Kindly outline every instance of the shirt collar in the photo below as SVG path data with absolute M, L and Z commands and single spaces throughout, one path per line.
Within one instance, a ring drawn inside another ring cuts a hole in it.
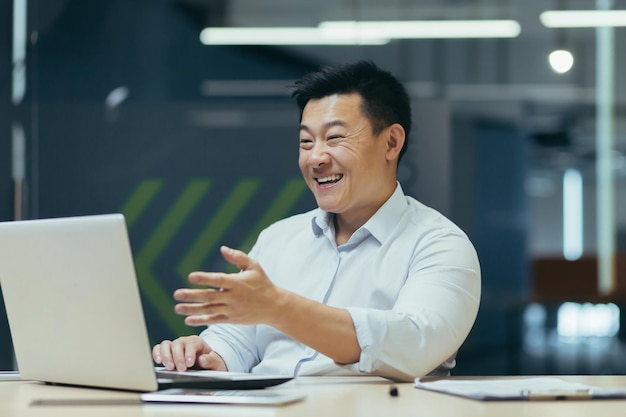
M 331 230 L 332 224 L 333 214 L 322 210 L 318 208 L 315 212 L 315 214 L 312 220 L 312 229 L 315 236 L 318 237 L 326 231 Z
M 397 187 L 391 196 L 379 209 L 359 230 L 364 229 L 382 244 L 391 234 L 395 228 L 399 219 L 403 214 L 407 208 L 407 203 L 401 185 L 397 182 Z M 312 230 L 316 238 L 325 233 L 328 234 L 332 229 L 333 214 L 322 210 L 318 208 L 312 220 Z

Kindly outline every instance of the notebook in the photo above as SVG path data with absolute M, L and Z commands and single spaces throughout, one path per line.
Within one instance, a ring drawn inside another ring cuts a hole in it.
M 15 351 L 16 360 L 22 379 L 42 381 L 50 383 L 141 391 L 147 392 L 173 388 L 230 389 L 259 389 L 289 381 L 292 377 L 203 371 L 182 373 L 170 372 L 158 377 L 154 366 L 125 219 L 121 214 L 102 215 L 7 222 L 0 222 L 0 281 Z
M 616 399 L 626 399 L 626 388 L 607 388 L 591 386 L 582 383 L 564 380 L 556 377 L 506 378 L 464 378 L 456 379 L 425 377 L 415 379 L 414 384 L 416 388 L 477 400 L 486 401 L 540 400 L 546 401 L 569 400 Z

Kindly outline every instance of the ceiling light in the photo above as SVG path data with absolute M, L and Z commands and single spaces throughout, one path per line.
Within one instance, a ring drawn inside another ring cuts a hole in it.
M 519 23 L 513 20 L 441 20 L 437 21 L 330 21 L 322 22 L 318 27 L 251 27 L 237 28 L 233 27 L 207 28 L 202 30 L 200 37 L 202 43 L 208 45 L 380 45 L 388 43 L 392 39 L 433 39 L 456 38 L 510 38 L 518 36 L 521 30 Z
M 389 42 L 389 38 L 370 34 L 357 34 L 349 31 L 341 32 L 330 32 L 321 30 L 317 27 L 247 27 L 243 28 L 227 27 L 219 28 L 206 28 L 202 30 L 200 37 L 201 42 L 206 45 L 380 45 Z
M 546 11 L 540 14 L 540 19 L 543 25 L 550 28 L 556 28 L 597 27 L 608 26 L 612 27 L 619 26 L 626 26 L 626 10 L 570 10 L 568 11 Z
M 568 72 L 572 67 L 574 62 L 574 58 L 570 51 L 564 50 L 556 50 L 551 52 L 548 57 L 550 65 L 555 72 L 562 74 Z
M 409 39 L 476 38 L 509 38 L 516 37 L 521 33 L 521 28 L 518 22 L 514 20 L 434 20 L 430 21 L 328 21 L 320 23 L 319 28 L 328 33 L 334 33 L 349 32 L 359 34 L 367 34 L 371 36 L 383 36 L 395 39 Z

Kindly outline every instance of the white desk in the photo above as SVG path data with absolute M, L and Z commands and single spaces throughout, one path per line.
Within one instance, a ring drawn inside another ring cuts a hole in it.
M 513 417 L 519 416 L 546 417 L 564 416 L 571 417 L 614 417 L 626 414 L 626 400 L 563 401 L 545 402 L 520 401 L 514 402 L 480 402 L 416 389 L 409 383 L 397 384 L 399 394 L 396 398 L 389 395 L 389 382 L 379 378 L 359 377 L 354 378 L 334 377 L 302 377 L 270 389 L 303 391 L 308 395 L 304 401 L 282 406 L 199 405 L 195 404 L 140 404 L 139 394 L 106 390 L 55 386 L 34 382 L 0 380 L 0 416 L 5 417 L 35 416 L 39 417 L 54 416 L 64 417 L 81 416 L 95 417 L 100 416 L 247 416 L 347 417 L 458 416 L 470 417 L 474 416 Z M 626 376 L 562 376 L 563 379 L 608 387 L 626 387 Z

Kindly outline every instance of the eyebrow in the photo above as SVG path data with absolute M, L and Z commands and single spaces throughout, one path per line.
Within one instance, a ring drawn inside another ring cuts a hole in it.
M 324 123 L 323 127 L 325 128 L 323 129 L 327 129 L 334 126 L 340 126 L 345 128 L 346 124 L 344 121 L 336 119 L 337 120 L 332 120 L 328 122 Z M 300 131 L 304 130 L 310 132 L 311 132 L 311 130 L 308 126 L 304 124 L 300 124 Z

